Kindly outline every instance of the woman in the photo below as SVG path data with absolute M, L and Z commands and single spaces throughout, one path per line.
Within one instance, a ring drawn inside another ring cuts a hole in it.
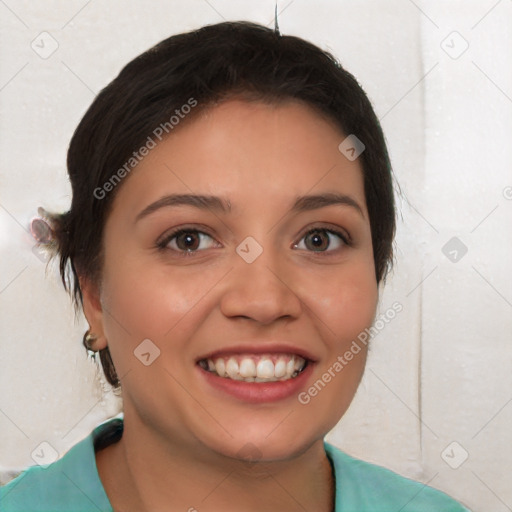
M 74 191 L 70 212 L 47 215 L 59 253 L 62 281 L 90 323 L 83 344 L 99 354 L 107 380 L 122 391 L 125 418 L 106 421 L 52 465 L 30 468 L 1 489 L 0 500 L 4 512 L 35 510 L 210 511 L 433 511 L 462 511 L 467 509 L 439 491 L 351 457 L 323 440 L 349 407 L 364 371 L 367 348 L 360 335 L 373 324 L 379 289 L 391 262 L 395 220 L 391 169 L 382 131 L 369 101 L 355 79 L 328 54 L 309 43 L 254 24 L 241 22 L 214 25 L 166 39 L 128 64 L 96 98 L 76 130 L 68 151 L 68 171 Z

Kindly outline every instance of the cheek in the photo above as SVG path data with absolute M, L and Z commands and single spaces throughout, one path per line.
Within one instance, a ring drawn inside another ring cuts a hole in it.
M 170 336 L 175 338 L 193 318 L 197 328 L 201 322 L 199 313 L 211 299 L 215 286 L 225 273 L 225 269 L 214 266 L 202 272 L 178 271 L 166 265 L 141 265 L 139 261 L 113 258 L 109 259 L 120 263 L 106 265 L 102 302 L 107 314 L 105 318 L 107 339 L 113 344 L 120 339 L 126 347 L 128 337 L 135 346 L 146 338 L 163 341 Z M 377 299 L 377 286 L 374 275 L 373 260 L 362 259 L 353 261 L 347 266 L 323 266 L 312 272 L 295 272 L 290 276 L 291 282 L 295 282 L 295 293 L 324 325 L 326 329 L 326 336 L 333 335 L 339 340 L 355 336 L 371 324 L 375 314 Z
M 108 322 L 112 325 L 117 323 L 131 333 L 149 337 L 162 338 L 182 318 L 188 314 L 204 293 L 210 280 L 207 276 L 202 277 L 197 274 L 174 272 L 162 265 L 152 265 L 149 261 L 147 265 L 128 264 L 112 265 L 105 273 L 106 277 L 104 287 L 106 300 L 103 306 L 115 317 Z
M 187 286 L 182 286 L 180 279 L 174 278 L 169 274 L 165 277 L 129 265 L 121 264 L 111 267 L 105 272 L 104 291 L 105 295 L 104 308 L 104 328 L 110 351 L 119 378 L 127 377 L 123 384 L 132 388 L 147 389 L 152 386 L 155 380 L 161 380 L 169 377 L 162 369 L 162 362 L 169 366 L 167 350 L 171 338 L 173 350 L 183 351 L 183 329 L 188 329 L 189 313 L 197 302 L 201 291 L 200 286 L 195 284 L 196 280 L 187 278 Z M 143 361 L 146 353 L 150 353 L 149 360 Z M 176 358 L 170 358 L 171 363 Z
M 378 295 L 378 289 L 374 273 L 373 261 L 370 265 L 363 261 L 345 268 L 341 267 L 336 271 L 329 270 L 323 275 L 310 275 L 303 283 L 304 296 L 306 304 L 322 322 L 327 333 L 337 341 L 345 343 L 355 339 L 359 333 L 372 324 L 376 311 Z
M 307 418 L 316 418 L 315 427 L 325 433 L 332 429 L 347 410 L 353 399 L 364 371 L 367 353 L 367 345 L 358 341 L 358 337 L 365 329 L 370 327 L 375 316 L 378 296 L 378 289 L 374 273 L 373 261 L 370 265 L 362 261 L 329 274 L 329 279 L 324 279 L 320 286 L 317 279 L 309 279 L 309 291 L 307 305 L 313 312 L 312 318 L 318 319 L 315 323 L 321 331 L 324 341 L 328 340 L 326 353 L 319 366 L 310 387 L 303 390 L 297 399 Z M 297 428 L 296 436 L 301 434 Z
M 208 292 L 213 290 L 225 272 L 218 268 L 212 268 L 206 272 L 192 272 L 186 269 L 179 271 L 168 266 L 154 263 L 142 258 L 138 261 L 115 260 L 121 263 L 106 265 L 104 288 L 104 327 L 111 354 L 119 375 L 125 375 L 130 370 L 132 379 L 144 370 L 134 356 L 146 346 L 140 343 L 148 339 L 156 346 L 155 353 L 159 353 L 158 366 L 164 362 L 168 368 L 180 367 L 180 361 L 192 359 L 194 346 L 187 341 L 208 317 L 212 294 Z M 180 353 L 179 362 L 175 354 Z

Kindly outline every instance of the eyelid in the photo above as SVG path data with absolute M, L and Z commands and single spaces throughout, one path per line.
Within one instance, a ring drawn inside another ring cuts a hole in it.
M 299 240 L 300 240 L 305 236 L 310 233 L 318 230 L 332 233 L 338 236 L 342 239 L 344 243 L 348 245 L 352 245 L 353 243 L 352 237 L 348 231 L 340 226 L 328 223 L 321 223 L 317 225 L 310 226 L 301 232 Z
M 182 232 L 194 232 L 198 233 L 205 234 L 214 240 L 218 243 L 214 235 L 210 233 L 208 227 L 200 224 L 196 224 L 192 226 L 185 225 L 172 228 L 164 232 L 157 240 L 155 244 L 157 246 L 161 246 L 165 244 L 168 244 L 170 240 Z
M 341 243 L 341 247 L 334 249 L 329 249 L 322 251 L 315 251 L 304 249 L 299 249 L 311 254 L 318 255 L 329 255 L 334 254 L 347 247 L 352 247 L 353 245 L 350 235 L 344 230 L 340 228 L 331 228 L 323 226 L 315 226 L 317 227 L 312 227 L 303 232 L 297 242 L 293 243 L 293 248 L 297 249 L 298 245 L 311 233 L 318 231 L 326 233 L 331 234 L 339 238 Z

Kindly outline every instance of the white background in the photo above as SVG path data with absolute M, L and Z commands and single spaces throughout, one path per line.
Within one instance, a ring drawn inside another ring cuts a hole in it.
M 301 36 L 334 53 L 344 66 L 356 76 L 372 100 L 386 135 L 400 193 L 395 269 L 382 293 L 381 313 L 397 300 L 404 309 L 374 338 L 365 375 L 351 408 L 327 439 L 349 453 L 443 490 L 475 511 L 512 511 L 512 264 L 512 4 L 511 0 L 449 1 L 391 0 L 385 1 L 286 0 L 279 3 L 281 33 Z M 250 20 L 273 26 L 274 1 L 195 0 L 191 1 L 50 1 L 6 0 L 0 2 L 0 372 L 0 469 L 3 483 L 34 461 L 30 453 L 44 440 L 62 454 L 101 422 L 120 412 L 121 402 L 102 385 L 80 342 L 87 325 L 81 315 L 75 323 L 70 300 L 59 281 L 55 264 L 45 276 L 45 263 L 33 253 L 29 225 L 39 205 L 53 211 L 66 211 L 71 203 L 65 164 L 66 151 L 72 132 L 99 90 L 112 80 L 128 61 L 167 36 L 225 20 Z M 51 49 L 50 35 L 59 47 L 45 59 L 31 47 Z M 457 246 L 444 246 L 455 236 Z

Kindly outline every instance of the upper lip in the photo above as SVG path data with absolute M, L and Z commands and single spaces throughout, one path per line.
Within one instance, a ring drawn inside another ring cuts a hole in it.
M 261 343 L 249 344 L 240 344 L 222 348 L 223 349 L 217 349 L 197 358 L 196 362 L 207 359 L 212 359 L 219 357 L 235 354 L 289 354 L 296 354 L 303 358 L 312 362 L 316 362 L 317 359 L 306 349 L 289 344 L 281 343 L 259 342 Z

